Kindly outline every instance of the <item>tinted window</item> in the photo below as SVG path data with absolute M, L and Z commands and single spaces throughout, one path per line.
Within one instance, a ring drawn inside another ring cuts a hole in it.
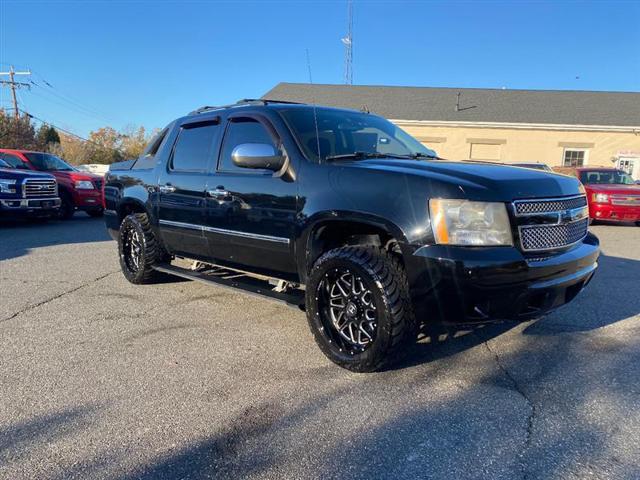
M 198 126 L 192 126 L 182 127 L 174 148 L 171 164 L 171 169 L 181 171 L 206 171 L 208 161 L 212 155 L 212 147 L 220 127 L 216 124 L 207 123 L 209 124 L 198 124 Z
M 46 171 L 74 171 L 75 169 L 57 156 L 46 153 L 40 153 L 28 152 L 30 153 L 23 153 L 37 170 Z
M 417 153 L 427 156 L 435 156 L 435 152 L 427 148 L 408 134 L 388 121 L 375 115 L 351 111 L 323 108 L 314 108 L 299 107 L 290 109 L 279 109 L 280 113 L 291 128 L 307 158 L 315 160 L 332 156 L 353 154 L 357 152 L 373 154 L 384 154 L 402 156 L 410 156 Z
M 6 153 L 0 153 L 0 159 L 3 160 L 6 165 L 11 168 L 22 169 L 29 169 L 28 165 L 24 161 L 18 157 L 14 155 Z
M 228 126 L 225 136 L 219 169 L 226 171 L 241 171 L 244 173 L 253 173 L 248 169 L 239 167 L 233 164 L 231 155 L 235 147 L 241 144 L 248 143 L 259 143 L 272 145 L 277 152 L 278 149 L 265 126 L 256 120 L 248 118 L 238 118 L 231 121 Z
M 632 177 L 625 172 L 621 171 L 607 170 L 603 170 L 599 171 L 584 171 L 580 172 L 580 181 L 584 184 L 614 184 L 631 185 L 635 183 Z

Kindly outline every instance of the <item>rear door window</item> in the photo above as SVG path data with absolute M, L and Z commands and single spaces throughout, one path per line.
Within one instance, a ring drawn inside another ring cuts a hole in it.
M 170 163 L 170 170 L 180 172 L 205 172 L 214 154 L 213 150 L 218 138 L 220 129 L 219 122 L 203 122 L 195 124 L 181 126 L 173 151 Z

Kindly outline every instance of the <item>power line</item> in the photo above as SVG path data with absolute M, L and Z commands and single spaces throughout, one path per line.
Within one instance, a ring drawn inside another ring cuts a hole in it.
M 117 148 L 110 148 L 88 139 L 81 136 L 75 133 L 61 127 L 55 124 L 23 110 L 18 111 L 22 113 L 31 118 L 37 120 L 44 124 L 54 127 L 56 129 L 85 142 L 96 146 L 100 148 L 108 148 L 118 152 L 124 155 L 124 152 Z
M 11 65 L 9 71 L 5 72 L 0 72 L 0 75 L 9 75 L 9 81 L 4 80 L 0 81 L 0 85 L 4 86 L 8 86 L 11 90 L 14 109 L 14 115 L 17 119 L 19 116 L 18 102 L 16 92 L 17 89 L 24 88 L 30 89 L 30 84 L 23 82 L 15 82 L 15 75 L 31 75 L 31 71 L 15 71 L 13 65 Z

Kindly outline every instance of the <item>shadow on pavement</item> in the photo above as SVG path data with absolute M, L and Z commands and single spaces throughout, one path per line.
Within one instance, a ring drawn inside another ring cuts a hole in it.
M 0 224 L 0 261 L 27 255 L 30 250 L 55 245 L 87 243 L 111 240 L 106 230 L 103 219 L 86 217 L 77 213 L 72 219 L 65 221 L 51 221 L 43 223 L 23 222 L 11 222 L 5 221 Z

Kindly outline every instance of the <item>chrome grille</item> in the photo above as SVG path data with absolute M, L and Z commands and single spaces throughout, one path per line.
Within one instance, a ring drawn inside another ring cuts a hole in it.
M 588 227 L 588 217 L 580 220 L 564 224 L 548 225 L 529 225 L 520 227 L 520 237 L 522 249 L 526 251 L 538 251 L 566 247 L 579 241 L 586 236 Z
M 586 196 L 582 195 L 573 197 L 541 200 L 519 200 L 514 202 L 516 215 L 519 216 L 532 215 L 557 212 L 583 207 L 587 205 L 587 201 Z
M 614 194 L 610 196 L 612 205 L 633 206 L 640 206 L 640 195 L 630 195 L 618 194 Z
M 57 182 L 53 179 L 27 179 L 23 185 L 23 196 L 26 198 L 34 198 L 57 197 Z

